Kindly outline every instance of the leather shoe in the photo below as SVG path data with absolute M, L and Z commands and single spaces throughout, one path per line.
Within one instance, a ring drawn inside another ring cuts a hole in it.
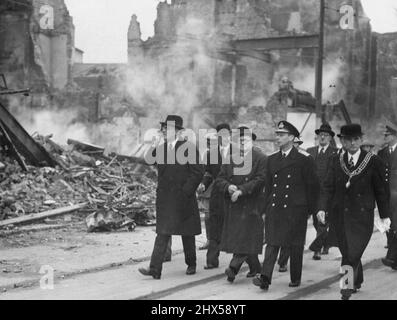
M 282 266 L 280 266 L 279 271 L 280 273 L 284 273 L 288 271 L 288 269 L 286 265 Z
M 215 269 L 219 267 L 219 265 L 206 264 L 208 265 L 204 266 L 204 269 L 207 270 Z
M 318 261 L 321 260 L 321 253 L 319 252 L 315 252 L 313 257 L 313 261 L 314 260 Z
M 194 266 L 189 266 L 186 271 L 186 275 L 192 275 L 196 274 L 196 267 Z
M 236 274 L 235 274 L 231 268 L 227 268 L 225 271 L 225 273 L 227 277 L 227 281 L 231 283 L 233 283 L 235 279 Z
M 157 274 L 152 270 L 143 268 L 141 268 L 138 270 L 142 275 L 147 276 L 152 276 L 154 279 L 159 280 L 161 277 L 161 275 Z
M 295 282 L 293 282 L 289 283 L 289 287 L 293 288 L 298 287 L 301 285 L 301 282 L 299 281 Z
M 394 262 L 394 261 L 387 258 L 383 258 L 381 259 L 383 264 L 388 267 L 391 267 L 392 269 Z
M 349 300 L 354 292 L 354 290 L 350 289 L 342 289 L 341 292 L 341 296 L 342 294 L 341 299 L 344 300 Z
M 260 287 L 262 290 L 267 291 L 269 288 L 269 283 L 262 275 L 258 274 L 253 280 L 253 284 L 256 286 Z
M 397 271 L 397 264 L 394 264 L 391 268 L 396 271 Z

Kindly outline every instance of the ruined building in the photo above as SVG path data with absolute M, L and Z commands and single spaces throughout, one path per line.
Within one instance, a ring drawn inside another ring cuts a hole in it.
M 262 139 L 271 134 L 271 127 L 277 120 L 286 116 L 290 100 L 273 94 L 278 91 L 281 78 L 287 77 L 296 88 L 314 94 L 317 48 L 308 46 L 280 50 L 285 44 L 281 38 L 290 37 L 291 42 L 295 41 L 293 37 L 309 37 L 319 32 L 319 0 L 172 0 L 170 4 L 165 2 L 159 3 L 154 37 L 142 42 L 137 16 L 132 17 L 128 36 L 129 52 L 129 63 L 132 70 L 143 70 L 156 73 L 155 90 L 150 90 L 150 84 L 146 83 L 145 89 L 154 103 L 161 106 L 160 110 L 177 110 L 192 115 L 190 120 L 209 123 L 230 118 L 256 126 L 261 132 Z M 389 101 L 380 101 L 381 90 L 390 90 L 392 73 L 396 76 L 395 69 L 377 75 L 376 71 L 391 65 L 378 55 L 377 46 L 393 46 L 390 41 L 395 35 L 377 37 L 372 33 L 370 23 L 359 0 L 337 0 L 328 3 L 325 15 L 325 44 L 323 94 L 323 103 L 336 103 L 343 99 L 352 118 L 365 124 L 368 119 L 385 112 Z M 339 9 L 344 4 L 351 4 L 355 10 L 353 30 L 343 30 L 340 26 L 341 13 Z M 248 52 L 236 48 L 252 45 L 258 39 L 277 38 L 272 50 L 260 50 Z M 387 54 L 397 55 L 394 48 L 386 48 Z M 337 120 L 330 113 L 328 121 Z M 376 90 L 381 86 L 386 89 Z M 150 71 L 146 66 L 150 64 Z
M 71 83 L 71 77 L 74 49 L 74 27 L 72 19 L 63 0 L 48 0 L 46 6 L 43 1 L 35 0 L 20 0 L 16 1 L 2 0 L 0 4 L 0 72 L 6 75 L 8 87 L 15 89 L 30 88 L 32 93 L 30 102 L 34 105 L 43 105 L 43 99 L 50 98 L 58 91 L 67 88 Z

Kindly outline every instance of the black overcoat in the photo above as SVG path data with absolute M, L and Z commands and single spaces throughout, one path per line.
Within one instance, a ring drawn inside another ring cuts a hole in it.
M 267 245 L 282 246 L 304 246 L 306 238 L 308 216 L 316 212 L 319 192 L 319 182 L 317 177 L 313 158 L 308 153 L 292 148 L 289 155 L 283 159 L 281 152 L 277 152 L 269 157 L 268 162 L 265 190 L 266 205 L 265 214 L 265 237 Z
M 346 151 L 341 160 L 335 161 L 328 171 L 327 178 L 324 183 L 324 187 L 320 199 L 319 210 L 325 210 L 328 203 L 331 203 L 331 220 L 334 225 L 339 244 L 339 247 L 343 255 L 348 257 L 349 261 L 359 261 L 361 258 L 368 244 L 373 233 L 374 223 L 374 215 L 375 201 L 378 206 L 380 217 L 385 218 L 389 217 L 389 198 L 387 189 L 384 182 L 384 174 L 385 170 L 384 165 L 379 157 L 375 155 L 372 156 L 364 170 L 358 175 L 351 179 L 349 188 L 346 186 L 349 179 L 348 175 L 342 170 L 341 161 L 343 161 L 347 166 L 348 158 Z M 358 168 L 366 157 L 367 152 L 361 151 L 360 157 L 354 170 Z
M 173 165 L 166 161 L 168 151 L 166 145 L 163 144 L 150 151 L 153 157 L 158 157 L 157 159 L 165 158 L 161 163 L 157 162 L 158 172 L 158 180 L 156 204 L 156 234 L 191 236 L 201 234 L 201 224 L 196 195 L 197 186 L 201 183 L 204 173 L 204 167 L 200 163 L 198 150 L 191 142 L 185 141 L 177 141 L 175 148 L 175 155 L 181 147 L 182 151 L 189 150 L 196 153 L 194 161 L 190 161 L 184 165 L 177 160 Z
M 251 153 L 248 155 L 248 159 L 252 159 L 252 170 L 236 174 L 236 170 L 241 166 L 233 163 L 222 166 L 221 171 L 215 183 L 215 187 L 223 191 L 225 206 L 225 213 L 221 244 L 221 250 L 228 253 L 239 254 L 261 254 L 263 247 L 263 235 L 264 231 L 263 220 L 261 214 L 261 208 L 263 204 L 263 190 L 266 174 L 266 166 L 267 158 L 259 149 L 253 148 Z M 228 191 L 230 185 L 236 185 L 244 194 L 233 204 Z

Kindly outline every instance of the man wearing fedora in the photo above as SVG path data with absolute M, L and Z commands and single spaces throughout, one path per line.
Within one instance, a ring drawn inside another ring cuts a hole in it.
M 351 268 L 353 274 L 346 276 L 351 276 L 354 280 L 350 287 L 341 289 L 342 299 L 346 300 L 361 287 L 364 280 L 361 259 L 373 233 L 374 223 L 374 213 L 375 203 L 377 204 L 380 216 L 385 224 L 389 216 L 389 195 L 384 179 L 385 168 L 380 157 L 360 149 L 363 134 L 360 124 L 351 124 L 342 127 L 341 132 L 338 136 L 343 140 L 346 152 L 339 156 L 339 161 L 330 167 L 323 185 L 319 203 L 319 210 L 317 217 L 320 222 L 325 222 L 325 212 L 329 204 L 333 204 L 330 209 L 338 243 L 342 256 L 342 267 Z
M 301 283 L 304 247 L 306 238 L 308 216 L 316 210 L 319 187 L 319 183 L 313 165 L 313 160 L 307 152 L 300 151 L 293 147 L 294 139 L 300 135 L 296 127 L 286 121 L 282 121 L 278 124 L 276 132 L 277 142 L 280 150 L 268 157 L 265 191 L 265 232 L 266 244 L 265 257 L 261 273 L 256 276 L 253 280 L 254 285 L 258 286 L 263 290 L 268 290 L 271 284 L 274 267 L 281 247 L 288 248 L 290 256 L 290 274 L 291 278 L 290 287 L 299 287 Z
M 249 128 L 243 126 L 238 128 L 238 146 L 232 155 L 230 164 L 224 164 L 215 183 L 215 188 L 221 191 L 224 199 L 225 213 L 220 250 L 234 255 L 225 273 L 229 282 L 233 282 L 236 276 L 239 272 L 243 263 L 247 262 L 250 270 L 247 277 L 253 277 L 259 272 L 261 267 L 259 262 L 258 255 L 262 253 L 263 247 L 263 236 L 264 230 L 263 221 L 261 216 L 263 201 L 263 190 L 266 174 L 266 164 L 267 158 L 260 150 L 253 146 L 256 136 Z
M 331 145 L 331 140 L 336 136 L 329 124 L 326 123 L 321 125 L 319 129 L 315 130 L 319 142 L 318 146 L 307 149 L 307 151 L 314 159 L 316 165 L 317 175 L 322 186 L 326 177 L 330 159 L 339 151 Z M 314 252 L 313 260 L 321 260 L 321 254 L 326 255 L 328 254 L 330 246 L 328 242 L 328 230 L 329 226 L 327 221 L 325 224 L 320 224 L 315 214 L 313 217 L 313 224 L 317 232 L 316 238 L 309 247 L 309 249 Z
M 198 189 L 199 192 L 210 190 L 209 217 L 208 223 L 209 233 L 209 244 L 207 254 L 207 263 L 205 267 L 206 270 L 214 269 L 219 267 L 219 263 L 220 245 L 222 233 L 225 211 L 224 202 L 224 195 L 222 189 L 217 188 L 214 183 L 220 172 L 222 164 L 226 163 L 230 163 L 231 147 L 231 127 L 226 122 L 218 125 L 216 129 L 217 133 L 217 144 L 208 151 L 206 157 L 206 166 L 204 178 Z
M 397 144 L 397 126 L 391 123 L 386 125 L 386 130 L 384 134 L 384 138 L 387 145 L 386 147 L 379 151 L 378 155 L 383 161 L 386 167 L 385 180 L 389 189 L 390 195 L 391 229 L 387 233 L 387 245 L 388 251 L 386 257 L 382 260 L 383 264 L 396 270 L 397 270 L 397 150 L 396 152 Z
M 164 142 L 148 151 L 146 158 L 147 162 L 149 157 L 157 159 L 158 175 L 158 182 L 156 204 L 156 231 L 157 235 L 152 254 L 149 269 L 142 268 L 138 271 L 146 276 L 150 276 L 156 279 L 161 279 L 162 267 L 168 244 L 172 235 L 181 235 L 182 239 L 185 257 L 185 261 L 188 267 L 186 273 L 188 275 L 192 275 L 196 273 L 196 257 L 195 236 L 201 234 L 201 224 L 196 195 L 196 190 L 203 178 L 204 170 L 200 164 L 199 153 L 195 145 L 180 138 L 180 133 L 183 129 L 183 120 L 180 116 L 172 115 L 167 117 L 166 121 L 161 124 L 164 137 Z M 185 155 L 186 162 L 180 161 L 179 157 L 181 152 Z M 193 150 L 195 154 L 187 154 Z

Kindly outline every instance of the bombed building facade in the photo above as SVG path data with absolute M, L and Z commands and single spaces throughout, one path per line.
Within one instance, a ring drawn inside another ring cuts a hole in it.
M 16 2 L 2 1 L 0 5 L 0 71 L 6 75 L 8 88 L 30 88 L 34 98 L 42 94 L 50 94 L 58 90 L 62 90 L 71 85 L 74 47 L 74 28 L 73 21 L 63 0 L 54 0 L 48 1 L 48 5 L 44 5 L 42 1 L 32 0 L 23 0 Z
M 149 64 L 152 72 L 165 83 L 160 92 L 158 83 L 154 93 L 148 88 L 142 88 L 152 97 L 159 97 L 158 105 L 162 106 L 161 110 L 186 110 L 194 124 L 194 114 L 198 114 L 199 122 L 211 123 L 224 119 L 251 124 L 262 132 L 263 138 L 270 135 L 273 124 L 281 118 L 285 118 L 290 103 L 288 97 L 274 96 L 283 78 L 288 78 L 296 88 L 314 94 L 316 64 L 318 48 L 310 45 L 310 37 L 319 33 L 319 1 L 311 0 L 288 1 L 246 0 L 172 0 L 171 3 L 159 3 L 154 36 L 146 41 L 141 40 L 138 16 L 132 16 L 128 37 L 130 70 L 149 70 L 144 66 Z M 377 76 L 377 71 L 389 65 L 378 53 L 377 43 L 381 46 L 383 35 L 379 37 L 371 31 L 370 21 L 366 16 L 360 1 L 338 1 L 326 7 L 325 22 L 325 42 L 323 92 L 323 102 L 332 104 L 344 100 L 351 117 L 367 126 L 370 118 L 383 114 L 390 106 L 389 102 L 376 97 L 377 87 L 390 88 L 393 71 Z M 355 9 L 354 29 L 341 29 L 340 22 L 342 15 L 339 10 L 342 5 L 348 3 Z M 270 50 L 261 49 L 261 39 L 274 39 Z M 383 42 L 389 47 L 395 35 L 391 35 Z M 328 121 L 337 120 L 331 112 L 327 112 Z M 387 54 L 396 56 L 397 52 L 390 47 Z M 285 38 L 297 47 L 285 46 Z M 309 40 L 304 45 L 297 38 Z
M 49 23 L 49 11 L 39 0 L 25 0 L 17 2 L 5 1 L 0 4 L 0 71 L 6 75 L 8 87 L 18 89 L 31 88 L 31 96 L 14 99 L 8 104 L 10 108 L 16 107 L 17 114 L 21 105 L 29 106 L 29 110 L 42 107 L 65 110 L 75 109 L 72 114 L 66 114 L 72 126 L 82 123 L 75 132 L 83 132 L 83 137 L 102 145 L 113 145 L 115 128 L 123 128 L 122 132 L 117 131 L 117 152 L 131 135 L 141 141 L 145 130 L 158 125 L 158 119 L 173 111 L 182 114 L 191 128 L 210 127 L 220 121 L 231 121 L 235 124 L 244 123 L 253 127 L 262 140 L 271 140 L 274 124 L 295 111 L 314 112 L 315 75 L 318 52 L 319 14 L 320 6 L 317 0 L 281 1 L 257 0 L 175 0 L 158 3 L 154 36 L 143 42 L 138 17 L 133 14 L 126 37 L 128 42 L 128 64 L 82 64 L 82 52 L 74 46 L 74 31 L 73 21 L 63 0 L 52 0 L 48 2 L 53 8 L 54 24 Z M 325 42 L 323 88 L 323 104 L 332 105 L 344 100 L 351 118 L 368 127 L 375 120 L 395 109 L 396 70 L 394 61 L 397 55 L 395 43 L 397 37 L 395 33 L 382 35 L 373 33 L 368 19 L 359 0 L 344 1 L 338 0 L 327 6 L 325 14 Z M 355 8 L 354 29 L 341 29 L 340 22 L 343 15 L 339 8 L 346 3 Z M 337 127 L 346 120 L 332 108 L 326 108 L 326 118 Z M 304 131 L 312 132 L 310 125 Z

